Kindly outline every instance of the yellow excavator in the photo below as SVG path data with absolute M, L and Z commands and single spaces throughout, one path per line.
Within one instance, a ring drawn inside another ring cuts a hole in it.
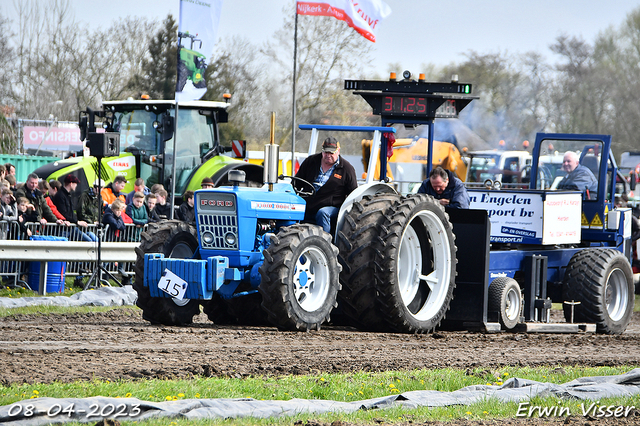
M 413 137 L 396 139 L 393 145 L 393 154 L 387 164 L 387 176 L 392 180 L 406 182 L 421 182 L 426 178 L 424 165 L 427 165 L 427 158 L 428 138 Z M 466 178 L 467 166 L 460 151 L 454 143 L 434 141 L 433 152 L 433 166 L 440 166 L 455 173 L 463 182 Z M 362 140 L 362 159 L 365 170 L 364 178 L 368 172 L 367 168 L 371 151 L 371 140 Z M 378 161 L 374 178 L 378 179 L 380 173 Z M 395 175 L 391 169 L 395 170 Z

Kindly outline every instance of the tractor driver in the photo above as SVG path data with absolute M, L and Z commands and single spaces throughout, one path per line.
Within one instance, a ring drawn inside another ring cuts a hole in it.
M 444 169 L 440 166 L 436 166 L 430 173 L 429 178 L 424 180 L 417 192 L 430 195 L 437 199 L 442 206 L 460 209 L 468 209 L 470 200 L 466 189 L 462 181 L 455 176 L 452 172 Z
M 563 158 L 562 169 L 568 173 L 560 182 L 556 189 L 575 190 L 583 191 L 587 195 L 587 199 L 591 198 L 590 192 L 594 197 L 597 192 L 598 183 L 597 180 L 589 168 L 583 165 L 579 164 L 579 157 L 577 153 L 572 151 L 567 151 Z
M 340 156 L 340 143 L 333 137 L 328 137 L 323 143 L 321 152 L 310 156 L 302 163 L 296 177 L 303 179 L 312 184 L 316 191 L 314 195 L 306 197 L 305 222 L 314 223 L 322 227 L 324 231 L 331 233 L 331 222 L 336 220 L 340 208 L 346 198 L 357 186 L 355 169 L 347 160 Z

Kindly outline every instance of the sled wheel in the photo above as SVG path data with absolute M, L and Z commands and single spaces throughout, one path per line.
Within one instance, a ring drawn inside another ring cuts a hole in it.
M 365 196 L 361 201 L 354 203 L 351 209 L 346 215 L 341 230 L 337 233 L 336 243 L 339 249 L 339 260 L 342 266 L 340 277 L 341 289 L 338 294 L 339 309 L 355 327 L 367 331 L 387 331 L 389 327 L 388 323 L 384 321 L 380 313 L 380 307 L 377 301 L 378 295 L 375 284 L 376 271 L 372 261 L 380 249 L 381 245 L 379 240 L 380 226 L 384 221 L 390 208 L 401 199 L 401 195 L 385 193 Z
M 489 286 L 488 305 L 489 312 L 497 312 L 499 321 L 506 330 L 511 330 L 518 324 L 522 308 L 522 294 L 518 283 L 514 279 L 506 277 L 500 277 L 493 280 Z
M 340 287 L 339 280 L 340 266 L 337 261 L 338 249 L 332 244 L 330 235 L 317 226 L 308 224 L 296 224 L 282 229 L 277 235 L 272 237 L 270 246 L 263 252 L 265 259 L 259 270 L 263 280 L 259 288 L 262 298 L 262 307 L 267 313 L 270 322 L 281 329 L 307 331 L 312 329 L 319 330 L 322 323 L 329 320 L 331 311 L 336 305 L 336 296 Z
M 188 79 L 189 72 L 185 63 L 182 59 L 178 61 L 177 70 L 177 91 L 181 93 Z
M 155 224 L 150 224 L 148 230 L 142 233 L 140 246 L 136 248 L 137 258 L 135 269 L 136 275 L 134 287 L 138 294 L 136 305 L 143 310 L 143 318 L 155 324 L 172 325 L 184 325 L 192 323 L 193 317 L 200 312 L 199 304 L 197 300 L 151 297 L 149 288 L 143 286 L 144 268 L 144 254 L 149 253 L 162 253 L 168 258 L 191 258 L 198 247 L 198 242 L 195 228 L 181 221 L 170 220 Z
M 628 261 L 621 252 L 614 249 L 600 249 L 595 248 L 581 250 L 573 255 L 566 269 L 563 285 L 563 301 L 575 301 L 581 303 L 574 306 L 574 321 L 596 323 L 598 332 L 608 334 L 620 334 L 624 332 L 630 321 L 633 312 L 634 298 L 633 274 Z M 563 303 L 565 320 L 570 321 L 571 317 L 571 306 Z
M 431 331 L 440 324 L 449 308 L 455 286 L 456 249 L 451 224 L 442 206 L 432 197 L 422 194 L 418 194 L 403 199 L 388 212 L 380 237 L 383 245 L 376 257 L 376 287 L 379 294 L 378 301 L 382 306 L 381 313 L 395 332 L 422 333 Z

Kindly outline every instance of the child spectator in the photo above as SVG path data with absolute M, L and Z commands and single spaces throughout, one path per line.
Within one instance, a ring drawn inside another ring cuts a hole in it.
M 136 193 L 138 192 L 142 192 L 144 196 L 147 196 L 150 192 L 149 188 L 145 186 L 145 185 L 144 179 L 141 178 L 137 178 L 134 182 L 134 190 L 129 193 L 126 197 L 126 204 L 129 205 L 133 203 L 133 199 Z
M 0 204 L 0 220 L 9 221 L 16 221 L 18 216 L 17 213 L 16 199 L 13 195 L 13 192 L 9 189 L 3 189 L 1 193 Z
M 33 236 L 31 230 L 26 227 L 26 223 L 38 223 L 40 218 L 35 209 L 33 205 L 29 203 L 29 200 L 25 197 L 20 197 L 17 199 L 18 221 L 23 236 L 29 237 Z
M 109 225 L 104 238 L 108 241 L 119 241 L 125 230 L 125 226 L 122 215 L 126 207 L 125 203 L 121 200 L 115 199 L 111 205 L 106 208 L 103 218 L 103 225 Z
M 16 201 L 11 190 L 5 189 L 1 192 L 0 201 L 0 220 L 7 222 L 17 222 L 18 218 Z M 12 230 L 9 224 L 0 224 L 0 238 L 5 239 L 12 239 L 16 237 L 16 235 L 12 235 Z
M 194 191 L 188 189 L 183 195 L 184 202 L 180 206 L 178 212 L 178 219 L 183 221 L 189 224 L 195 225 L 194 195 Z
M 151 186 L 150 193 L 155 194 L 160 190 L 164 190 L 165 189 L 163 185 L 158 183 Z
M 157 197 L 154 193 L 150 193 L 148 197 L 147 198 L 147 210 L 149 223 L 156 223 L 160 221 L 160 219 L 157 215 L 156 210 L 155 212 L 155 207 L 157 203 Z
M 163 220 L 169 219 L 171 216 L 171 206 L 166 202 L 168 195 L 167 191 L 161 188 L 156 194 L 157 199 L 157 203 L 155 207 L 155 211 L 160 219 Z
M 149 221 L 147 211 L 144 202 L 145 197 L 143 192 L 136 192 L 133 198 L 132 203 L 126 206 L 126 214 L 131 218 L 133 223 L 137 227 L 136 232 L 134 236 L 137 242 L 142 229 Z

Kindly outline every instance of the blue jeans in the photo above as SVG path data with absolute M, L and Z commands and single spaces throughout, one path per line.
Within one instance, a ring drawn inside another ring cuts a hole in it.
M 96 242 L 98 237 L 92 232 L 83 232 L 75 226 L 71 230 L 62 232 L 62 235 L 66 237 L 71 241 L 75 241 Z
M 331 221 L 336 219 L 339 211 L 339 208 L 332 206 L 327 206 L 318 210 L 316 214 L 315 219 L 316 224 L 322 227 L 325 232 L 331 233 Z

